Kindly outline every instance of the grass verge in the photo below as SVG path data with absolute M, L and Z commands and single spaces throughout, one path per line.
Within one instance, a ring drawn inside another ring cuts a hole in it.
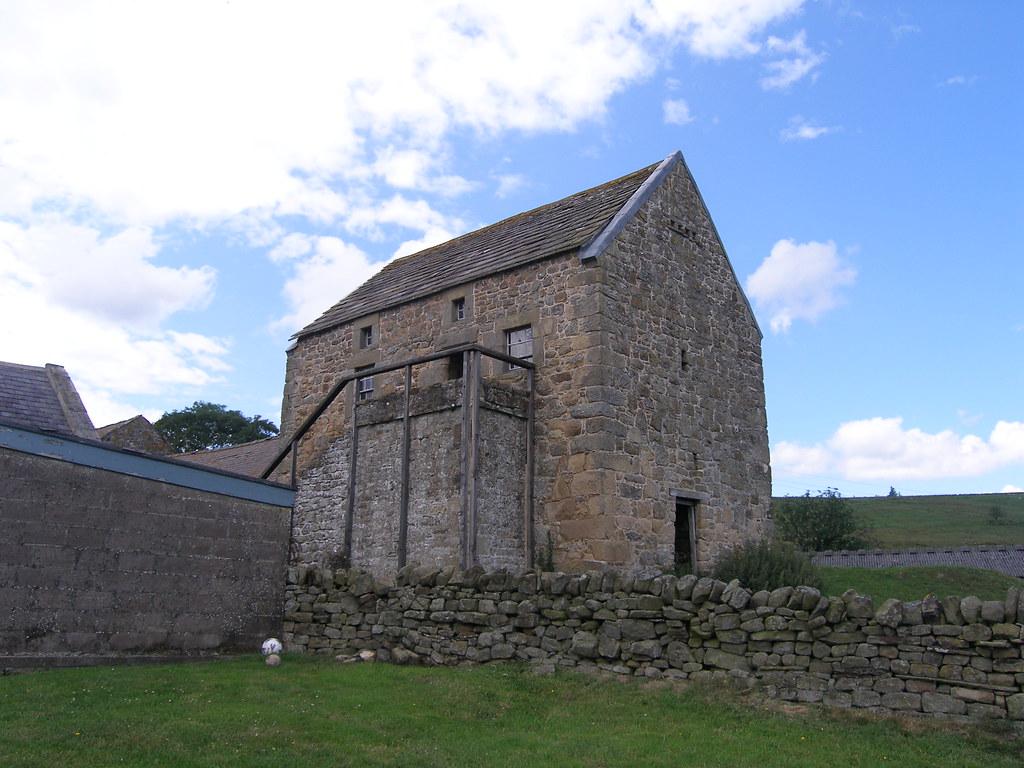
M 43 765 L 80 766 L 305 766 L 557 766 L 595 768 L 607 766 L 846 766 L 1019 766 L 1024 758 L 1024 744 L 1003 725 L 971 726 L 759 703 L 717 689 L 591 678 L 581 674 L 538 675 L 515 665 L 491 665 L 467 669 L 407 668 L 384 665 L 342 665 L 314 658 L 288 657 L 280 668 L 266 668 L 258 656 L 176 666 L 103 668 L 55 671 L 0 678 L 0 749 L 6 768 Z

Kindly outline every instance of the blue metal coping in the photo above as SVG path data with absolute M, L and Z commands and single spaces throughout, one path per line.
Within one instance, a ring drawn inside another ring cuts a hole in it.
M 61 434 L 38 432 L 0 422 L 0 446 L 20 452 L 184 487 L 282 507 L 293 507 L 295 491 L 283 485 L 189 464 L 171 459 L 133 452 L 93 441 L 84 440 Z

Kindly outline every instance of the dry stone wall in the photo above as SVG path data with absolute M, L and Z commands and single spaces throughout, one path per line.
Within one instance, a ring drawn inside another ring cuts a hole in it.
M 872 604 L 872 598 L 849 592 L 840 597 L 826 597 L 808 586 L 751 593 L 738 584 L 691 576 L 641 579 L 613 572 L 581 574 L 440 569 L 409 566 L 400 571 L 395 584 L 380 584 L 365 572 L 288 569 L 284 629 L 285 650 L 351 657 L 366 651 L 385 661 L 447 665 L 512 660 L 545 668 L 588 667 L 625 675 L 692 680 L 734 679 L 762 687 L 769 695 L 785 700 L 878 711 L 927 714 L 963 719 L 1007 718 L 1024 722 L 1024 595 L 1011 588 L 1004 601 L 983 601 L 973 597 Z

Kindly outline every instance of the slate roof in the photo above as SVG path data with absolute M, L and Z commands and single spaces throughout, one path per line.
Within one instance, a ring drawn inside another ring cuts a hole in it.
M 916 548 L 907 550 L 889 551 L 878 550 L 830 551 L 819 552 L 812 555 L 812 560 L 816 565 L 844 567 L 902 567 L 932 565 L 963 566 L 992 570 L 1024 579 L 1024 545 Z
M 434 294 L 481 277 L 521 266 L 537 260 L 580 249 L 595 239 L 664 163 L 662 161 L 615 180 L 524 213 L 392 262 L 294 336 L 298 338 L 319 332 L 362 316 Z M 673 161 L 678 153 L 667 158 Z
M 279 452 L 282 446 L 282 438 L 278 436 L 255 441 L 240 445 L 183 454 L 174 454 L 172 458 L 229 472 L 259 478 Z
M 0 361 L 0 420 L 35 431 L 51 432 L 93 439 L 98 437 L 75 387 L 65 369 L 59 365 L 47 364 L 44 368 Z

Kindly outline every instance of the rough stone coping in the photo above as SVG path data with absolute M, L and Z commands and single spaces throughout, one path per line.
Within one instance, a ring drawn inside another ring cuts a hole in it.
M 558 572 L 496 570 L 488 573 L 480 565 L 467 569 L 427 567 L 412 563 L 399 570 L 393 583 L 378 581 L 369 573 L 356 569 L 331 571 L 294 566 L 287 569 L 288 584 L 346 588 L 355 595 L 386 595 L 391 588 L 446 586 L 492 592 L 515 591 L 530 595 L 536 593 L 579 595 L 601 592 L 646 593 L 661 597 L 668 603 L 677 600 L 688 600 L 698 605 L 708 602 L 729 604 L 736 611 L 764 606 L 807 611 L 811 618 L 838 610 L 850 617 L 873 618 L 880 625 L 894 628 L 902 624 L 940 624 L 993 626 L 1014 623 L 1024 617 L 1024 591 L 1011 587 L 1003 601 L 983 601 L 975 596 L 950 596 L 941 601 L 933 594 L 914 601 L 886 600 L 876 610 L 871 596 L 859 594 L 851 588 L 839 596 L 825 596 L 815 588 L 807 586 L 786 587 L 750 593 L 736 579 L 727 584 L 709 577 L 661 575 L 649 578 L 633 576 L 614 570 L 569 574 Z

